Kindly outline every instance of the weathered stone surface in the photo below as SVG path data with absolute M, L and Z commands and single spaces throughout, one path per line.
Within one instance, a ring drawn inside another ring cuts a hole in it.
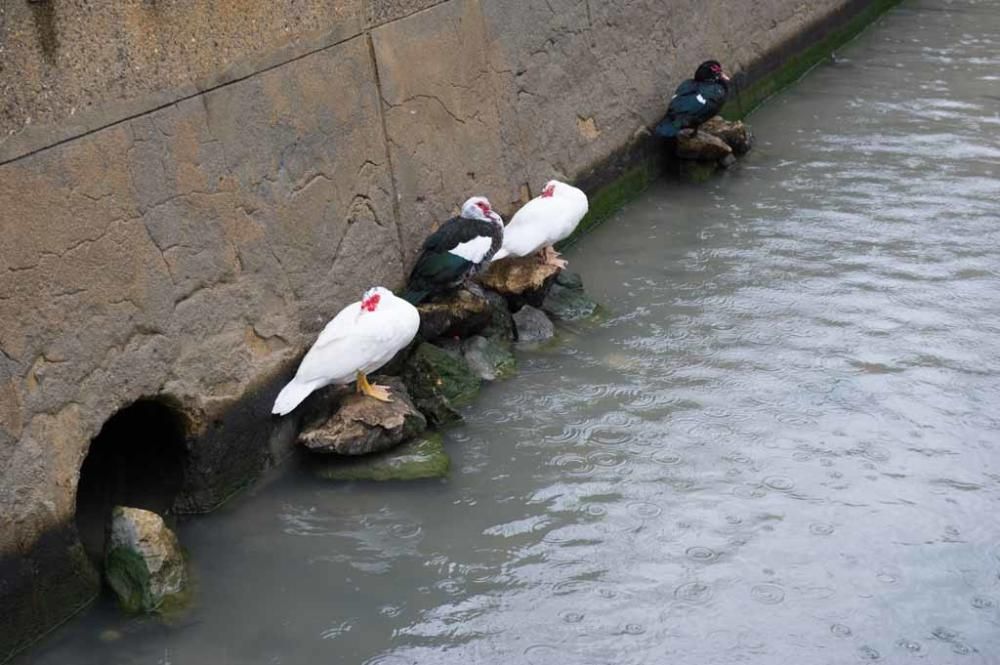
M 497 209 L 503 210 L 520 195 L 508 178 L 508 145 L 500 133 L 500 117 L 494 75 L 489 63 L 490 35 L 486 32 L 480 0 L 450 0 L 373 29 L 371 35 L 380 78 L 386 128 L 397 187 L 404 248 L 407 259 L 413 259 L 430 229 L 455 214 L 464 200 L 474 194 L 486 195 Z
M 677 139 L 676 150 L 676 156 L 682 159 L 709 162 L 719 162 L 732 155 L 733 149 L 721 139 L 713 135 L 699 130 L 693 133 L 689 131 L 681 132 Z
M 162 106 L 203 90 L 360 34 L 363 28 L 362 0 L 276 0 L 268 2 L 223 1 L 210 3 L 160 2 L 25 2 L 0 2 L 0 43 L 4 44 L 4 67 L 0 71 L 0 87 L 5 103 L 0 110 L 0 161 Z
M 422 339 L 432 341 L 445 337 L 463 337 L 477 333 L 489 325 L 494 318 L 493 306 L 483 293 L 477 293 L 461 287 L 452 294 L 418 305 L 421 320 L 419 334 Z
M 179 601 L 184 593 L 187 580 L 184 558 L 175 534 L 166 527 L 159 515 L 146 510 L 117 506 L 113 511 L 105 564 L 105 577 L 125 611 L 146 613 L 158 611 L 166 604 Z
M 741 121 L 727 121 L 720 116 L 716 116 L 700 126 L 699 131 L 715 136 L 725 142 L 736 155 L 744 155 L 751 149 L 753 139 L 749 128 Z
M 444 449 L 441 434 L 429 434 L 423 437 L 413 440 L 386 452 L 361 457 L 327 458 L 313 463 L 314 473 L 326 479 L 336 481 L 400 481 L 442 477 L 447 475 L 450 465 L 450 460 Z
M 414 402 L 433 424 L 441 424 L 458 419 L 458 415 L 453 408 L 469 403 L 479 391 L 481 381 L 463 357 L 457 352 L 446 350 L 428 343 L 421 343 L 407 361 L 404 367 L 402 377 Z
M 336 411 L 326 422 L 301 434 L 299 438 L 300 443 L 313 453 L 348 455 L 363 455 L 382 451 L 392 448 L 424 431 L 427 423 L 425 418 L 414 405 L 402 381 L 398 378 L 379 376 L 370 380 L 390 388 L 392 401 L 387 403 L 356 393 L 346 396 Z
M 474 372 L 483 380 L 490 381 L 507 378 L 515 374 L 517 367 L 516 359 L 510 351 L 509 345 L 496 340 L 480 336 L 475 336 L 462 341 L 461 348 L 463 356 Z
M 524 305 L 540 306 L 550 285 L 554 282 L 560 270 L 558 267 L 542 263 L 534 256 L 519 258 L 515 257 L 507 258 L 491 263 L 489 269 L 477 278 L 485 287 L 498 293 L 506 298 L 511 310 L 518 310 Z
M 378 25 L 401 18 L 444 2 L 448 0 L 368 0 L 368 20 L 371 25 Z
M 246 484 L 287 448 L 279 439 L 294 440 L 294 432 L 269 416 L 270 404 L 279 387 L 276 375 L 291 364 L 331 315 L 373 283 L 398 284 L 403 274 L 373 68 L 365 40 L 357 40 L 0 167 L 0 379 L 0 410 L 13 416 L 0 419 L 0 515 L 15 528 L 0 528 L 0 554 L 23 555 L 48 531 L 72 525 L 78 476 L 90 442 L 113 413 L 143 396 L 170 395 L 192 423 L 192 445 L 179 510 L 208 511 Z M 23 597 L 28 604 L 89 597 L 93 590 L 84 574 L 59 579 L 79 590 Z M 61 563 L 37 561 L 16 573 L 27 577 L 0 589 L 0 593 L 30 585 L 31 570 L 59 570 Z M 67 601 L 59 608 L 17 610 L 54 621 L 76 606 Z M 340 104 L 344 88 L 353 91 L 351 105 Z M 46 556 L 67 556 L 46 548 Z
M 517 332 L 517 338 L 519 342 L 529 343 L 545 341 L 555 336 L 555 328 L 544 312 L 527 304 L 520 310 L 513 315 Z

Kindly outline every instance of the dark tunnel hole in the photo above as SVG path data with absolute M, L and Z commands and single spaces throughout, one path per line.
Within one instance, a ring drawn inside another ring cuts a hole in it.
M 182 485 L 186 458 L 184 417 L 163 400 L 142 399 L 120 410 L 106 421 L 98 435 L 93 439 L 81 469 L 76 502 L 76 524 L 82 544 L 92 561 L 98 566 L 103 554 L 106 531 L 112 507 L 122 505 L 154 511 L 162 516 L 168 513 Z

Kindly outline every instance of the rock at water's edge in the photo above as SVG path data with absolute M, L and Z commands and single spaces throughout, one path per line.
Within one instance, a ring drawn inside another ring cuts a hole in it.
M 733 151 L 725 141 L 711 134 L 699 130 L 692 134 L 686 129 L 677 137 L 676 154 L 680 159 L 710 162 L 719 162 L 732 155 Z
M 430 341 L 445 337 L 466 337 L 479 332 L 491 324 L 494 316 L 493 305 L 485 294 L 473 292 L 465 288 L 459 288 L 455 292 L 418 305 L 420 316 L 420 325 L 419 334 L 422 339 Z
M 109 585 L 116 594 L 123 609 L 131 613 L 160 611 L 165 605 L 182 599 L 187 581 L 184 557 L 175 534 L 167 528 L 159 514 L 141 509 L 117 506 L 113 510 L 109 540 L 105 560 L 105 575 Z
M 597 312 L 598 304 L 581 288 L 568 288 L 562 285 L 557 281 L 550 289 L 542 305 L 543 311 L 558 319 L 566 321 L 575 321 L 589 318 Z
M 322 462 L 315 465 L 315 473 L 325 479 L 339 481 L 364 480 L 378 481 L 411 480 L 446 476 L 450 466 L 450 460 L 444 449 L 441 434 L 429 434 L 403 444 L 389 451 L 364 457 L 324 458 Z
M 510 343 L 514 338 L 516 333 L 511 312 L 506 299 L 497 292 L 487 289 L 483 289 L 483 294 L 489 302 L 491 307 L 491 322 L 479 332 L 480 335 L 503 343 Z
M 449 351 L 425 342 L 420 344 L 404 365 L 402 377 L 415 404 L 428 418 L 431 422 L 438 425 L 461 418 L 453 408 L 471 402 L 479 391 L 481 380 L 458 351 Z
M 555 334 L 555 328 L 544 312 L 531 306 L 527 305 L 513 315 L 517 331 L 519 342 L 541 342 L 552 338 Z
M 741 121 L 728 121 L 717 115 L 704 123 L 699 127 L 699 131 L 710 134 L 720 139 L 728 145 L 736 155 L 744 155 L 751 149 L 753 141 L 752 135 L 748 127 Z
M 387 450 L 423 432 L 427 425 L 426 419 L 413 403 L 402 381 L 394 377 L 377 377 L 371 380 L 391 389 L 391 402 L 382 402 L 370 397 L 355 393 L 346 396 L 335 413 L 322 424 L 300 435 L 299 442 L 314 453 L 349 455 L 363 455 Z
M 484 380 L 491 381 L 507 378 L 516 373 L 517 363 L 515 358 L 509 349 L 510 345 L 479 336 L 475 336 L 462 342 L 461 346 L 462 354 L 474 372 Z
M 477 280 L 487 288 L 500 294 L 506 299 L 511 310 L 516 311 L 525 305 L 540 306 L 550 285 L 554 282 L 561 268 L 540 263 L 537 257 L 533 255 L 521 258 L 509 257 L 492 263 L 486 272 L 478 276 Z

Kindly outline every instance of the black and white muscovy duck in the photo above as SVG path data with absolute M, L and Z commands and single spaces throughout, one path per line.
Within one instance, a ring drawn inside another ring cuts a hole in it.
M 448 220 L 425 240 L 420 254 L 411 272 L 402 298 L 415 305 L 420 303 L 428 297 L 449 291 L 461 285 L 465 279 L 485 265 L 503 245 L 503 219 L 494 211 L 485 197 L 473 197 L 466 201 L 459 216 Z
M 541 263 L 565 269 L 566 261 L 560 258 L 553 245 L 570 236 L 589 210 L 588 196 L 580 189 L 556 180 L 550 180 L 545 186 L 540 195 L 530 201 L 517 211 L 505 229 L 502 248 L 493 259 L 498 260 L 510 255 L 523 257 L 540 251 Z
M 656 127 L 654 133 L 658 136 L 666 138 L 675 138 L 683 129 L 692 129 L 696 131 L 698 126 L 718 114 L 726 100 L 730 78 L 724 73 L 721 63 L 714 60 L 708 60 L 699 65 L 693 79 L 684 80 L 676 90 L 664 118 Z
M 418 332 L 420 321 L 419 313 L 415 307 L 383 287 L 374 287 L 364 293 L 361 301 L 346 306 L 326 326 L 302 360 L 295 376 L 280 392 L 272 408 L 272 414 L 284 415 L 292 411 L 312 392 L 327 385 L 345 385 L 356 379 L 358 392 L 382 401 L 390 401 L 388 388 L 367 382 L 367 374 L 380 368 L 411 342 Z

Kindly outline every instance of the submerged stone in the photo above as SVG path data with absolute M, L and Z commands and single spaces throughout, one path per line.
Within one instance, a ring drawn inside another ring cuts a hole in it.
M 545 341 L 554 337 L 555 333 L 554 325 L 544 312 L 527 304 L 514 314 L 514 318 L 519 342 L 538 342 Z
M 584 288 L 582 278 L 580 274 L 576 272 L 568 270 L 561 270 L 556 277 L 555 283 L 558 285 L 568 289 L 581 290 Z
M 563 279 L 561 272 L 560 275 L 550 289 L 542 305 L 542 309 L 555 318 L 566 321 L 571 321 L 589 318 L 595 314 L 599 306 L 583 289 L 582 280 L 578 274 L 572 273 Z
M 441 434 L 429 434 L 403 444 L 389 451 L 366 456 L 355 457 L 325 458 L 315 466 L 315 472 L 325 479 L 339 481 L 364 480 L 377 481 L 410 480 L 447 476 L 450 465 L 450 460 L 444 449 Z
M 183 601 L 187 577 L 184 558 L 175 534 L 167 528 L 159 514 L 141 509 L 117 506 L 113 509 L 110 534 L 105 559 L 105 575 L 109 585 L 115 593 L 122 608 L 130 613 L 148 613 L 160 611 Z
M 299 442 L 312 452 L 325 454 L 362 455 L 387 450 L 423 432 L 427 425 L 426 419 L 413 403 L 402 380 L 394 377 L 377 377 L 372 380 L 391 389 L 392 402 L 383 402 L 356 392 L 346 396 L 335 413 L 320 425 L 300 435 Z
M 516 359 L 510 351 L 509 345 L 492 339 L 479 336 L 475 336 L 462 342 L 461 348 L 463 356 L 471 368 L 481 379 L 489 381 L 507 378 L 516 373 L 517 366 Z
M 416 406 L 435 424 L 441 424 L 461 418 L 453 408 L 471 402 L 479 391 L 481 380 L 459 352 L 446 350 L 425 342 L 420 344 L 404 365 L 402 377 Z
M 487 288 L 500 294 L 507 300 L 510 310 L 518 310 L 524 305 L 540 306 L 548 289 L 555 280 L 560 271 L 558 267 L 541 263 L 535 255 L 520 258 L 510 257 L 492 263 L 487 271 L 478 277 L 478 281 Z

